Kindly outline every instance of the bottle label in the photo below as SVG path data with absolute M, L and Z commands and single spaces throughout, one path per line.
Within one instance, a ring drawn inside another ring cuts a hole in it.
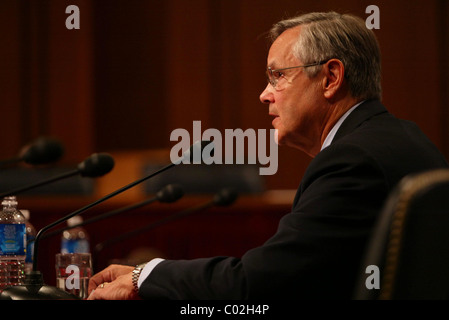
M 25 224 L 0 224 L 0 255 L 26 255 L 26 228 Z
M 86 240 L 73 240 L 63 239 L 61 243 L 61 253 L 90 253 L 90 249 L 89 242 Z

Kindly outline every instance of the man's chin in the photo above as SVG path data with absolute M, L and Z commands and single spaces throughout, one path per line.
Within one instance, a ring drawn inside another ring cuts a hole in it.
M 279 146 L 284 146 L 295 147 L 291 142 L 289 139 L 289 135 L 286 135 L 282 130 L 276 129 L 274 135 L 274 139 L 275 143 Z

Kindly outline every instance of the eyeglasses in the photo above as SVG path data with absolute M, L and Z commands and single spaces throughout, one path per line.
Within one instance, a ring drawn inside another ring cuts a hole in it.
M 308 67 L 321 65 L 329 61 L 331 59 L 327 59 L 322 61 L 310 64 L 299 66 L 290 67 L 278 69 L 271 69 L 271 67 L 268 67 L 266 71 L 266 75 L 268 83 L 270 83 L 275 89 L 277 85 L 280 78 L 284 76 L 284 74 L 282 71 L 290 69 L 299 68 L 306 68 Z M 277 89 L 282 89 L 278 87 Z

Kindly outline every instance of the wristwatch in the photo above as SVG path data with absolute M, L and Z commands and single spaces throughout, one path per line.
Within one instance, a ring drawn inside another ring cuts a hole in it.
M 138 292 L 138 280 L 141 272 L 144 267 L 145 267 L 146 263 L 142 263 L 144 264 L 140 264 L 135 267 L 132 273 L 132 281 L 134 288 L 135 291 Z

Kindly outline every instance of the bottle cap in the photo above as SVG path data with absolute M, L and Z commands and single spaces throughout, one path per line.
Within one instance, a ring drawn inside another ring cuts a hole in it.
M 18 203 L 16 197 L 14 196 L 7 196 L 3 198 L 2 205 L 5 206 L 17 206 Z

